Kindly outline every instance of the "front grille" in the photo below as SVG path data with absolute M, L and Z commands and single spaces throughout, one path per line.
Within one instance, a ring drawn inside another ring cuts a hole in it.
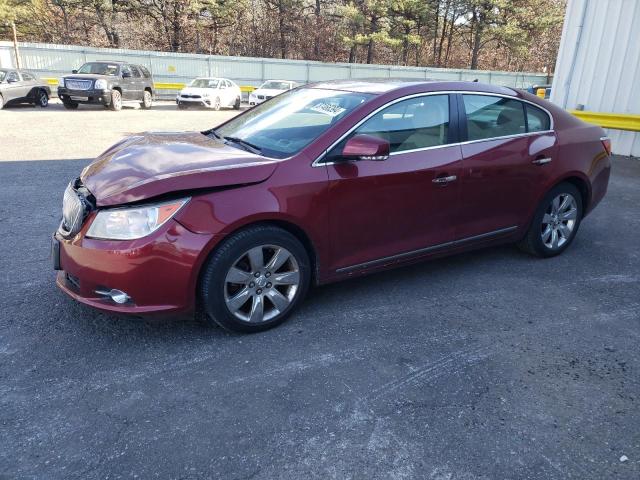
M 200 99 L 201 97 L 201 95 L 192 95 L 184 94 L 180 96 L 183 98 Z
M 256 97 L 260 100 L 264 100 L 265 98 L 265 96 L 263 95 L 259 95 Z
M 74 90 L 87 90 L 91 89 L 93 81 L 89 80 L 85 80 L 65 79 L 66 88 Z
M 68 238 L 74 236 L 79 232 L 86 217 L 93 207 L 88 197 L 88 191 L 81 184 L 79 178 L 69 183 L 65 190 L 63 198 L 62 221 L 59 230 L 62 235 Z

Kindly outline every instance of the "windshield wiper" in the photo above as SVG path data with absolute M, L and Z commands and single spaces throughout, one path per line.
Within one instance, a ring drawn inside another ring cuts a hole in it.
M 249 151 L 255 154 L 261 154 L 262 151 L 261 148 L 247 141 L 237 137 L 229 136 L 224 136 L 224 140 L 232 142 L 243 146 L 245 150 Z
M 214 130 L 216 129 L 212 129 L 207 132 L 202 132 L 204 133 L 213 135 L 216 139 L 221 140 L 222 140 L 222 137 Z

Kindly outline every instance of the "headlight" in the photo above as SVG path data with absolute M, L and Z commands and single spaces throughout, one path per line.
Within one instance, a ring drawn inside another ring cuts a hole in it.
M 115 240 L 129 240 L 141 238 L 154 232 L 175 215 L 178 211 L 190 199 L 182 199 L 153 205 L 148 205 L 130 208 L 117 208 L 100 210 L 94 219 L 86 235 L 88 237 Z
M 62 87 L 63 88 L 65 87 L 65 83 L 64 78 L 61 78 L 58 83 L 58 87 Z
M 97 90 L 107 90 L 108 86 L 107 81 L 104 79 L 99 79 L 95 81 L 94 88 Z

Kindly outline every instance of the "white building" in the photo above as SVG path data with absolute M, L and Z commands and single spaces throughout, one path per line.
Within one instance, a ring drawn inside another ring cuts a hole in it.
M 581 110 L 592 112 L 640 115 L 640 0 L 568 0 L 567 8 L 550 100 L 568 110 Z M 608 133 L 612 140 L 613 152 L 622 155 L 640 156 L 640 132 L 609 129 Z M 640 117 L 636 117 L 636 127 L 639 123 Z

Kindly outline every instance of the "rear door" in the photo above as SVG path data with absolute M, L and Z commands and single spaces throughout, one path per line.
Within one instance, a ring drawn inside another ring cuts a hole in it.
M 136 100 L 135 93 L 135 80 L 133 76 L 133 72 L 130 65 L 122 65 L 121 69 L 122 81 L 122 96 L 124 100 Z
M 136 65 L 130 65 L 131 70 L 132 74 L 132 90 L 133 88 L 132 95 L 133 99 L 139 100 L 143 100 L 144 82 L 142 73 Z
M 507 232 L 524 225 L 538 198 L 541 186 L 547 184 L 554 168 L 553 160 L 557 150 L 556 136 L 551 127 L 551 118 L 545 111 L 529 103 L 510 97 L 474 93 L 458 95 L 462 141 L 463 167 L 461 181 L 463 209 L 461 213 L 460 234 L 462 238 L 494 233 L 503 230 Z
M 393 103 L 374 114 L 334 147 L 327 155 L 330 199 L 330 233 L 332 269 L 343 272 L 378 266 L 429 253 L 431 247 L 440 246 L 455 239 L 460 197 L 460 184 L 457 180 L 462 166 L 460 146 L 456 143 L 456 117 L 446 94 L 412 96 Z M 385 161 L 343 161 L 339 155 L 346 141 L 355 134 L 366 134 L 380 137 L 390 142 L 391 156 Z

